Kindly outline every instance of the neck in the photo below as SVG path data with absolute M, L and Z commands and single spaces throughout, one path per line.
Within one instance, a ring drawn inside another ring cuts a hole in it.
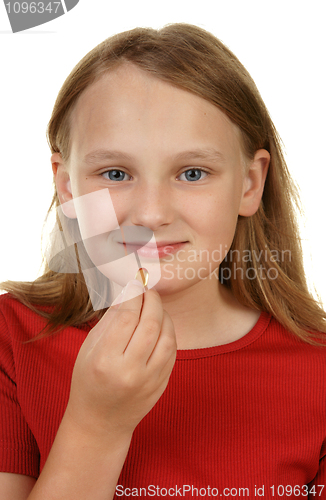
M 192 349 L 208 347 L 230 343 L 242 337 L 251 330 L 259 318 L 260 312 L 248 308 L 239 303 L 228 289 L 217 280 L 206 279 L 175 293 L 167 295 L 162 293 L 161 297 L 164 309 L 168 312 L 174 324 L 178 349 Z

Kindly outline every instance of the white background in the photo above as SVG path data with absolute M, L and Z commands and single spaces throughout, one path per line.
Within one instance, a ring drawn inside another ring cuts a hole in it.
M 159 2 L 151 0 L 80 0 L 79 4 L 65 15 L 46 24 L 20 33 L 12 34 L 4 4 L 0 3 L 0 52 L 1 56 L 0 105 L 1 176 L 0 181 L 0 280 L 34 280 L 38 273 L 41 260 L 41 230 L 52 196 L 52 174 L 45 132 L 56 96 L 63 82 L 75 64 L 93 47 L 112 34 L 139 26 L 159 28 L 170 22 L 186 22 L 195 24 L 210 31 L 219 38 L 231 49 L 250 72 L 258 87 L 285 145 L 288 166 L 299 186 L 307 219 L 301 223 L 306 267 L 310 283 L 314 282 L 325 305 L 326 294 L 324 259 L 324 238 L 326 162 L 325 156 L 326 140 L 326 102 L 325 95 L 326 81 L 325 60 L 326 38 L 324 1 L 276 0 L 204 0 L 190 1 L 166 0 Z

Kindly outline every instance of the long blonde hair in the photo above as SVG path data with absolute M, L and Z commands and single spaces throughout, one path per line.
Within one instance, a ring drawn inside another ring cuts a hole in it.
M 271 154 L 271 160 L 263 195 L 258 211 L 250 217 L 239 217 L 234 239 L 228 255 L 242 256 L 246 252 L 260 257 L 254 260 L 238 258 L 237 269 L 242 269 L 241 278 L 232 272 L 232 263 L 227 256 L 220 266 L 220 276 L 227 276 L 223 281 L 224 285 L 231 289 L 238 301 L 248 307 L 271 313 L 283 326 L 305 341 L 314 345 L 321 336 L 316 332 L 326 332 L 326 315 L 322 307 L 309 292 L 304 271 L 301 245 L 295 207 L 300 208 L 297 190 L 288 170 L 282 151 L 280 139 L 263 101 L 250 75 L 231 51 L 219 40 L 207 31 L 193 25 L 179 23 L 166 26 L 162 29 L 138 28 L 112 36 L 90 51 L 74 68 L 64 83 L 58 95 L 48 127 L 48 141 L 52 152 L 60 152 L 65 161 L 69 158 L 70 146 L 70 117 L 77 100 L 83 91 L 107 72 L 126 62 L 133 64 L 162 80 L 205 99 L 219 108 L 238 126 L 241 133 L 243 152 L 248 159 L 252 159 L 257 150 L 263 148 Z M 43 258 L 43 274 L 33 282 L 4 282 L 1 286 L 24 304 L 48 319 L 46 335 L 70 325 L 82 326 L 101 318 L 107 309 L 93 311 L 87 288 L 81 272 L 70 274 L 53 272 Z M 60 204 L 54 183 L 54 195 L 47 215 Z M 37 306 L 54 305 L 52 312 L 40 311 Z M 275 255 L 284 255 L 284 250 L 288 250 L 288 258 L 275 259 Z M 270 279 L 272 269 L 277 275 L 277 279 Z M 255 280 L 249 277 L 254 270 Z

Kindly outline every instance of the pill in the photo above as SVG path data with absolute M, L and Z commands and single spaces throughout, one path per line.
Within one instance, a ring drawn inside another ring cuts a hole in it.
M 146 287 L 148 282 L 149 273 L 146 268 L 141 268 L 143 267 L 139 268 L 134 278 L 141 282 L 144 287 Z

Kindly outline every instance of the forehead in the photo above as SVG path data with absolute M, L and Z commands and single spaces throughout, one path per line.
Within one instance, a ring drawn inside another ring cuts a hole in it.
M 79 98 L 71 117 L 71 135 L 72 153 L 78 151 L 79 155 L 88 153 L 93 149 L 104 147 L 117 147 L 129 149 L 139 146 L 143 147 L 164 149 L 167 144 L 170 150 L 187 148 L 195 141 L 207 146 L 211 145 L 224 149 L 224 153 L 231 155 L 240 152 L 240 131 L 220 109 L 201 97 L 165 82 L 127 62 L 113 71 L 108 72 L 84 91 Z

